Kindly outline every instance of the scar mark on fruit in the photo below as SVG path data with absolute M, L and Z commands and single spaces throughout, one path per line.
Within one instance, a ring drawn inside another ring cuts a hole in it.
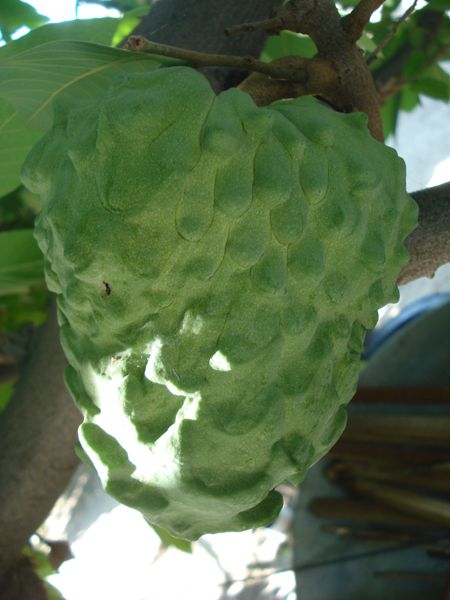
M 107 296 L 110 296 L 112 291 L 110 285 L 105 281 L 103 281 L 104 290 Z

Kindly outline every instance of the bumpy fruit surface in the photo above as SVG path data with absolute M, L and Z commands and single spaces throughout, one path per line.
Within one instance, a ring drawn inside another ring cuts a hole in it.
M 355 391 L 365 330 L 375 325 L 378 307 L 396 299 L 396 277 L 408 257 L 402 243 L 416 222 L 416 207 L 405 191 L 404 162 L 391 150 L 370 137 L 363 114 L 337 114 L 308 97 L 256 108 L 249 96 L 234 88 L 216 97 L 203 77 L 191 69 L 178 67 L 130 75 L 118 81 L 92 110 L 59 111 L 52 131 L 33 149 L 24 170 L 24 182 L 44 200 L 36 227 L 37 240 L 46 257 L 47 286 L 58 294 L 62 343 L 69 361 L 66 381 L 85 418 L 78 434 L 83 450 L 97 469 L 107 492 L 175 535 L 192 540 L 205 533 L 246 529 L 272 521 L 283 502 L 274 488 L 283 481 L 297 482 L 340 436 L 346 422 L 345 406 Z

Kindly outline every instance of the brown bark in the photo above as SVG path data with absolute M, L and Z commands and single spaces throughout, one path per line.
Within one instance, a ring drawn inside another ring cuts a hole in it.
M 59 343 L 55 310 L 52 310 L 49 318 L 38 334 L 30 359 L 24 368 L 13 397 L 0 420 L 0 575 L 8 569 L 14 560 L 18 558 L 29 537 L 39 526 L 47 516 L 56 500 L 68 483 L 73 472 L 79 461 L 74 452 L 77 427 L 80 421 L 80 415 L 66 389 L 63 378 L 64 367 L 66 362 Z
M 420 277 L 432 277 L 438 267 L 450 261 L 450 182 L 431 188 L 422 190 L 411 194 L 419 206 L 419 225 L 406 240 L 406 245 L 410 253 L 410 260 L 400 274 L 398 282 L 402 284 Z
M 152 41 L 197 51 L 218 54 L 243 55 L 259 56 L 267 36 L 262 32 L 249 36 L 229 37 L 224 33 L 227 28 L 250 19 L 265 19 L 282 4 L 282 0 L 189 0 L 160 0 L 153 7 L 149 14 L 136 29 L 133 33 L 144 37 Z M 203 70 L 216 92 L 236 85 L 246 76 L 246 72 L 213 67 Z

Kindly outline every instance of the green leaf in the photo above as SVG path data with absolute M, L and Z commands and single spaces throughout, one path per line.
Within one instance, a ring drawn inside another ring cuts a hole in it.
M 446 83 L 450 88 L 450 74 L 442 68 L 439 64 L 435 63 L 428 69 L 423 73 L 424 76 L 433 78 Z
M 371 52 L 375 50 L 377 46 L 374 41 L 373 37 L 369 32 L 365 31 L 364 31 L 362 35 L 359 39 L 357 43 L 358 47 L 367 52 Z
M 410 43 L 413 48 L 417 48 L 423 55 L 423 49 L 426 45 L 426 41 L 427 33 L 423 28 L 415 26 L 417 27 L 410 27 L 408 34 L 408 38 Z
M 425 63 L 427 59 L 423 51 L 419 50 L 415 50 L 411 52 L 411 53 L 406 63 L 402 73 L 404 78 L 407 79 L 413 76 L 422 68 Z
M 24 188 L 20 187 L 0 199 L 0 231 L 6 231 L 20 229 L 32 229 L 34 226 L 35 217 L 41 208 L 41 203 L 36 200 L 36 196 Z
M 314 43 L 309 37 L 288 31 L 282 31 L 279 35 L 268 37 L 265 48 L 264 48 L 260 58 L 264 61 L 271 61 L 285 56 L 292 55 L 307 57 L 312 57 L 317 53 L 317 49 Z
M 13 384 L 4 384 L 0 385 L 0 413 L 4 410 L 8 403 L 13 391 Z
M 420 102 L 419 96 L 409 85 L 401 92 L 400 97 L 400 109 L 404 111 L 409 112 L 413 110 Z
M 411 88 L 416 92 L 430 97 L 442 100 L 450 100 L 450 93 L 449 84 L 445 82 L 438 79 L 433 78 L 429 77 L 421 77 L 415 81 L 411 84 Z
M 390 135 L 394 135 L 396 128 L 400 106 L 400 95 L 398 94 L 391 97 L 385 102 L 381 108 L 381 115 L 382 119 L 385 138 L 386 138 Z
M 0 332 L 14 330 L 31 324 L 36 326 L 42 323 L 47 317 L 50 299 L 50 293 L 43 282 L 39 285 L 33 286 L 25 293 L 2 296 L 0 302 Z
M 448 0 L 430 0 L 427 4 L 427 8 L 431 10 L 438 11 L 446 11 L 449 9 L 449 5 Z
M 35 8 L 27 3 L 20 0 L 1 0 L 0 7 L 0 30 L 5 40 L 8 41 L 12 33 L 13 33 L 22 26 L 25 26 L 32 29 L 48 21 L 48 18 L 38 13 Z
M 182 551 L 188 553 L 192 553 L 192 547 L 190 542 L 183 539 L 177 538 L 164 529 L 156 525 L 149 522 L 149 524 L 161 540 L 164 546 L 168 547 L 173 546 Z
M 44 281 L 43 258 L 34 238 L 32 229 L 20 230 L 8 231 L 0 233 L 0 296 L 5 295 L 19 293 L 27 290 L 30 286 Z
M 11 56 L 49 42 L 66 40 L 71 41 L 91 42 L 101 44 L 110 45 L 119 21 L 117 18 L 109 18 L 88 19 L 68 21 L 57 23 L 50 23 L 42 26 L 30 32 L 26 35 L 0 48 L 0 61 Z
M 51 564 L 49 558 L 49 552 L 46 553 L 34 547 L 26 546 L 23 550 L 23 555 L 30 559 L 31 563 L 32 563 L 34 572 L 42 579 L 46 577 L 55 573 L 55 570 Z
M 4 100 L 0 98 L 0 197 L 20 186 L 20 172 L 23 161 L 28 152 L 40 136 L 42 132 L 33 130 L 17 112 L 13 107 Z M 116 29 L 118 20 L 110 18 L 98 19 L 78 20 L 53 24 L 47 24 L 12 42 L 0 49 L 0 61 L 48 42 L 62 40 L 94 42 L 109 44 Z
M 5 195 L 17 188 L 20 184 L 20 172 L 22 164 L 29 151 L 42 134 L 29 129 L 23 119 L 9 103 L 0 98 L 0 197 Z
M 126 38 L 137 26 L 140 22 L 142 18 L 148 14 L 151 7 L 150 5 L 146 6 L 139 6 L 127 12 L 120 20 L 113 38 L 112 45 L 114 46 L 118 46 L 122 40 Z
M 121 75 L 137 70 L 150 70 L 160 66 L 159 62 L 142 53 L 136 53 L 83 42 L 50 42 L 0 61 L 0 97 L 7 99 L 26 120 L 26 124 L 37 130 L 44 131 L 51 125 L 53 114 L 52 102 L 57 98 L 63 98 L 66 105 L 80 106 L 81 102 L 92 99 L 105 93 L 113 79 Z M 177 64 L 180 62 L 160 59 L 167 64 Z

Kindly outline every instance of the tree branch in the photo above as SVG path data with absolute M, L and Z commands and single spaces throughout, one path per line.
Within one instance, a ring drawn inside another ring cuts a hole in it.
M 284 29 L 309 35 L 318 49 L 317 58 L 328 60 L 336 75 L 336 84 L 333 89 L 322 95 L 341 111 L 346 112 L 360 111 L 366 113 L 368 117 L 369 128 L 373 136 L 380 141 L 384 140 L 379 107 L 378 93 L 371 74 L 355 42 L 346 30 L 333 0 L 290 0 L 277 11 L 273 18 L 264 20 L 259 23 L 254 21 L 233 27 L 228 30 L 229 35 L 262 29 L 271 33 L 276 33 Z M 355 13 L 356 17 L 348 22 L 349 28 L 353 27 L 352 23 L 359 25 L 362 18 L 367 11 L 368 4 L 372 7 L 382 0 L 362 0 L 361 8 Z
M 419 206 L 419 225 L 406 240 L 406 246 L 410 254 L 410 261 L 404 268 L 399 276 L 398 283 L 403 284 L 420 277 L 432 277 L 438 267 L 450 261 L 450 182 L 438 186 L 418 191 L 411 194 Z
M 422 40 L 419 48 L 408 42 L 402 45 L 396 53 L 386 62 L 374 70 L 373 74 L 379 94 L 381 102 L 385 100 L 390 96 L 397 93 L 406 85 L 411 81 L 403 77 L 403 72 L 406 64 L 413 51 L 421 50 L 425 55 L 428 45 L 436 40 L 437 35 L 447 17 L 443 12 L 428 10 L 420 14 L 416 13 L 414 16 L 417 20 L 417 25 L 423 32 Z M 443 45 L 426 61 L 427 68 L 438 61 L 442 52 L 448 52 L 448 48 Z
M 225 29 L 225 34 L 230 37 L 240 35 L 246 33 L 263 32 L 272 35 L 279 33 L 285 29 L 290 29 L 290 24 L 281 17 L 277 16 L 260 21 L 255 21 L 239 24 Z
M 293 81 L 271 79 L 260 73 L 254 73 L 245 79 L 238 87 L 250 95 L 257 106 L 265 106 L 279 99 L 294 98 L 304 95 L 319 95 L 324 98 L 332 97 L 333 91 L 338 83 L 337 74 L 330 61 L 318 57 L 304 58 L 297 56 L 289 56 L 275 60 L 271 64 L 303 72 L 306 76 L 304 83 Z
M 373 13 L 383 4 L 384 0 L 361 0 L 350 13 L 342 18 L 342 25 L 348 36 L 352 42 L 356 42 L 361 36 Z
M 375 49 L 368 57 L 366 61 L 367 65 L 370 65 L 377 58 L 380 53 L 389 42 L 394 36 L 398 30 L 402 23 L 404 23 L 408 18 L 415 10 L 418 0 L 414 0 L 413 4 L 409 7 L 393 25 L 390 31 L 379 44 Z
M 260 56 L 267 35 L 261 32 L 249 37 L 229 38 L 224 31 L 233 24 L 254 19 L 264 19 L 281 6 L 283 0 L 248 0 L 244 2 L 237 0 L 167 0 L 159 0 L 132 34 L 142 36 L 153 41 L 207 53 Z M 217 92 L 239 84 L 246 75 L 241 70 L 218 68 L 208 68 L 202 71 L 208 78 L 213 88 Z
M 129 50 L 167 57 L 174 58 L 186 62 L 195 67 L 206 67 L 217 66 L 228 67 L 236 69 L 261 73 L 276 79 L 284 79 L 296 82 L 305 82 L 307 77 L 306 73 L 303 69 L 284 67 L 276 64 L 263 62 L 258 60 L 251 56 L 240 56 L 216 54 L 211 54 L 174 47 L 169 45 L 151 42 L 142 36 L 130 36 L 127 41 L 126 45 Z
M 19 556 L 29 537 L 40 525 L 49 513 L 55 501 L 64 489 L 79 461 L 74 452 L 77 428 L 81 417 L 64 385 L 63 374 L 66 361 L 59 343 L 55 309 L 53 309 L 49 319 L 38 334 L 31 358 L 25 366 L 12 398 L 0 419 L 0 578 Z

